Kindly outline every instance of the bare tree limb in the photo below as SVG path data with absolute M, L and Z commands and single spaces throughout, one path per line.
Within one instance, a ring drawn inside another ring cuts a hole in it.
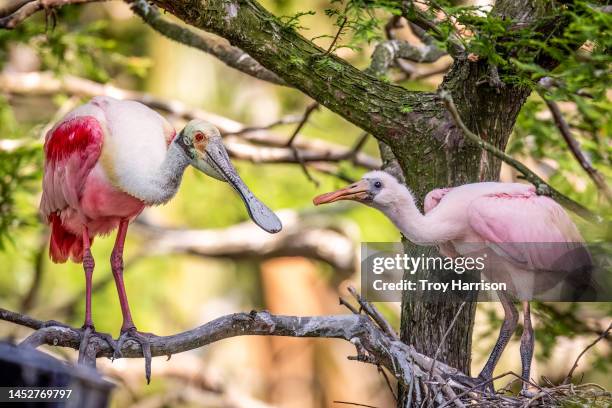
M 577 367 L 580 360 L 584 354 L 601 340 L 607 337 L 612 330 L 612 321 L 606 330 L 601 334 L 592 342 L 579 354 L 574 363 L 572 367 L 568 373 L 564 381 L 564 384 L 569 383 L 571 380 L 574 372 Z
M 11 13 L 1 18 L 0 19 L 0 28 L 12 29 L 37 12 L 43 10 L 48 10 L 61 7 L 61 6 L 71 4 L 78 4 L 105 1 L 106 0 L 33 0 L 31 1 L 25 1 L 16 3 L 21 6 Z M 4 10 L 10 10 L 9 8 Z
M 426 32 L 430 32 L 433 37 L 438 40 L 447 42 L 448 46 L 448 51 L 451 56 L 456 59 L 465 58 L 466 51 L 460 35 L 456 32 L 451 33 L 448 37 L 437 27 L 436 22 L 430 20 L 430 18 L 421 10 L 415 6 L 414 1 L 410 0 L 402 0 L 403 5 L 402 10 L 402 15 L 410 22 L 412 27 L 417 27 Z M 412 30 L 418 35 L 417 30 Z
M 292 147 L 298 150 L 299 160 L 292 148 L 287 147 L 287 140 L 268 131 L 270 127 L 292 122 L 299 118 L 282 119 L 270 125 L 260 128 L 249 127 L 237 121 L 201 110 L 192 108 L 179 101 L 159 98 L 149 94 L 123 89 L 81 78 L 68 75 L 60 78 L 49 72 L 0 74 L 0 90 L 11 94 L 32 95 L 53 95 L 64 92 L 74 95 L 88 97 L 103 95 L 121 99 L 136 100 L 153 108 L 165 111 L 186 120 L 201 118 L 214 124 L 223 135 L 232 135 L 225 137 L 226 148 L 233 157 L 257 163 L 301 163 L 334 162 L 348 160 L 357 166 L 373 169 L 380 169 L 380 160 L 361 152 L 355 153 L 353 149 L 320 140 L 302 139 L 294 140 Z M 0 150 L 13 150 L 21 147 L 23 143 L 9 140 L 0 140 Z
M 13 1 L 6 1 L 0 5 L 0 17 L 4 17 L 13 13 L 27 3 L 31 2 L 33 0 L 15 0 Z
M 167 37 L 178 42 L 211 54 L 230 67 L 234 68 L 256 78 L 279 85 L 286 85 L 284 81 L 275 74 L 263 67 L 255 60 L 245 52 L 238 48 L 231 45 L 224 39 L 220 38 L 208 33 L 197 33 L 186 27 L 170 22 L 162 16 L 156 6 L 150 4 L 145 0 L 130 0 L 128 2 L 135 14 L 139 15 L 144 21 L 155 30 Z
M 572 134 L 567 122 L 565 120 L 556 102 L 547 97 L 541 90 L 539 92 L 540 97 L 544 100 L 550 111 L 558 129 L 568 146 L 573 156 L 588 175 L 597 187 L 603 194 L 609 202 L 612 202 L 612 191 L 606 182 L 602 174 L 593 167 L 582 151 L 579 144 Z M 551 86 L 545 85 L 546 81 L 544 79 L 538 82 L 547 89 Z
M 476 144 L 481 148 L 489 152 L 520 172 L 525 178 L 528 181 L 534 185 L 538 194 L 549 196 L 557 201 L 564 206 L 590 222 L 599 223 L 603 221 L 602 217 L 592 212 L 585 207 L 559 192 L 551 186 L 521 162 L 509 156 L 501 150 L 486 141 L 468 129 L 462 120 L 450 94 L 445 91 L 441 91 L 440 96 L 456 123 L 463 133 L 471 142 Z
M 367 315 L 342 315 L 303 317 L 273 315 L 265 311 L 252 313 L 235 313 L 221 317 L 191 330 L 169 336 L 154 336 L 150 338 L 152 356 L 167 356 L 198 348 L 225 339 L 238 336 L 253 335 L 329 338 L 341 339 L 351 342 L 357 339 L 364 350 L 387 368 L 398 380 L 407 384 L 414 376 L 422 376 L 430 367 L 432 359 L 418 353 L 411 347 L 388 336 Z M 78 349 L 81 336 L 80 330 L 67 326 L 54 326 L 36 319 L 0 308 L 0 320 L 4 320 L 38 330 L 35 341 L 26 338 L 27 344 L 34 345 L 43 344 Z M 114 351 L 107 342 L 94 337 L 89 343 L 95 357 L 112 357 Z M 122 356 L 128 358 L 139 358 L 143 356 L 140 345 L 130 341 L 124 343 L 121 349 Z M 457 370 L 439 362 L 435 369 L 436 375 L 447 376 L 458 374 Z M 451 385 L 460 389 L 465 387 L 451 381 Z M 408 361 L 414 361 L 414 365 L 409 364 Z
M 357 301 L 360 305 L 362 309 L 367 315 L 371 317 L 374 322 L 389 336 L 394 339 L 399 340 L 399 337 L 395 331 L 382 315 L 376 308 L 375 306 L 368 302 L 364 301 L 362 297 L 358 294 L 355 288 L 349 286 L 348 290 L 351 294 Z
M 283 231 L 273 235 L 263 232 L 251 222 L 246 222 L 222 229 L 197 230 L 193 229 L 171 229 L 152 224 L 142 217 L 133 225 L 145 239 L 145 253 L 149 255 L 162 255 L 170 253 L 187 253 L 207 257 L 234 259 L 252 259 L 261 260 L 284 256 L 301 256 L 325 262 L 342 274 L 347 275 L 356 269 L 357 256 L 354 231 L 343 226 L 328 217 L 313 215 L 309 217 L 291 210 L 282 210 L 276 212 L 283 223 Z
M 429 63 L 434 62 L 447 53 L 441 50 L 434 45 L 415 46 L 403 40 L 397 40 L 393 39 L 380 43 L 376 47 L 371 58 L 371 62 L 370 67 L 364 71 L 371 75 L 378 77 L 385 74 L 390 66 L 399 58 L 406 59 L 414 62 Z

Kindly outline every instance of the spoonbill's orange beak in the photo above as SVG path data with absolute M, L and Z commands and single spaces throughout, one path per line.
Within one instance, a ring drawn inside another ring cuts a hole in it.
M 348 200 L 361 201 L 367 199 L 370 194 L 370 188 L 369 183 L 365 180 L 360 180 L 344 188 L 317 196 L 313 199 L 313 203 L 316 205 L 326 204 L 342 200 Z

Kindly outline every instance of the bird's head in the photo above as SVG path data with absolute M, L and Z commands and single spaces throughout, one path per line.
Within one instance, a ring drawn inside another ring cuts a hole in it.
M 383 171 L 372 171 L 367 173 L 359 180 L 352 184 L 341 189 L 320 195 L 313 199 L 313 203 L 316 205 L 326 204 L 342 200 L 353 200 L 382 210 L 394 204 L 400 195 L 404 192 L 405 188 L 399 183 L 395 177 Z
M 218 129 L 210 123 L 203 120 L 191 120 L 176 137 L 176 142 L 188 157 L 191 165 L 209 176 L 228 183 L 238 192 L 245 204 L 252 220 L 264 230 L 271 233 L 279 232 L 282 228 L 280 220 L 269 208 L 256 198 L 240 177 L 231 162 L 222 141 L 221 135 Z

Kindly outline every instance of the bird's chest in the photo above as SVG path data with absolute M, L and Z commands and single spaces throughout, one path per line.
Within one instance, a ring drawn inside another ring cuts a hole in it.
M 132 218 L 139 214 L 144 208 L 144 203 L 140 200 L 122 191 L 113 185 L 105 173 L 102 167 L 97 164 L 88 177 L 80 202 L 84 213 L 89 219 L 96 219 L 112 217 L 123 218 Z

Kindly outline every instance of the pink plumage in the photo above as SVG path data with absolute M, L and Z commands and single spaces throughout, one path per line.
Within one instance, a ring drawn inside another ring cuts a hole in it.
M 123 278 L 123 252 L 129 224 L 145 207 L 167 203 L 177 193 L 184 172 L 189 165 L 212 177 L 229 183 L 240 195 L 252 220 L 263 229 L 271 233 L 279 232 L 283 226 L 277 216 L 251 192 L 235 170 L 224 147 L 219 130 L 207 121 L 196 119 L 189 121 L 178 137 L 172 126 L 158 113 L 138 102 L 117 100 L 109 97 L 96 97 L 68 114 L 46 134 L 44 150 L 45 158 L 42 196 L 40 206 L 41 215 L 51 227 L 49 253 L 53 262 L 61 263 L 71 259 L 76 262 L 82 262 L 85 275 L 85 330 L 80 342 L 86 344 L 94 329 L 91 304 L 92 278 L 95 263 L 91 251 L 91 245 L 95 236 L 118 230 L 110 261 L 117 289 L 123 317 L 120 339 L 116 344 L 109 335 L 102 335 L 115 350 L 115 357 L 119 357 L 123 342 L 130 338 L 142 345 L 145 362 L 147 381 L 150 377 L 151 352 L 148 346 L 150 334 L 139 333 L 132 319 Z
M 101 123 L 94 116 L 84 115 L 62 121 L 47 134 L 44 149 L 46 159 L 44 168 L 43 191 L 40 207 L 42 215 L 51 226 L 50 257 L 55 262 L 65 262 L 69 257 L 75 262 L 81 262 L 83 258 L 83 248 L 82 239 L 83 227 L 87 227 L 91 241 L 96 235 L 110 232 L 117 227 L 122 217 L 132 218 L 141 212 L 144 207 L 143 202 L 119 190 L 108 181 L 98 164 L 106 132 Z
M 426 195 L 424 202 L 425 215 L 420 212 L 410 191 L 389 174 L 379 171 L 366 173 L 361 180 L 344 188 L 318 196 L 313 201 L 316 205 L 342 200 L 355 200 L 380 210 L 389 218 L 408 240 L 420 245 L 436 245 L 442 255 L 450 257 L 484 257 L 486 266 L 482 273 L 489 281 L 506 284 L 506 290 L 498 293 L 504 308 L 505 318 L 497 343 L 479 376 L 479 382 L 490 380 L 500 355 L 517 326 L 517 313 L 510 299 L 510 295 L 523 301 L 524 327 L 521 339 L 522 377 L 529 378 L 534 341 L 528 300 L 535 295 L 554 289 L 568 290 L 574 297 L 590 289 L 591 257 L 578 230 L 562 207 L 551 198 L 537 195 L 534 187 L 526 184 L 488 182 L 468 184 L 452 188 L 435 189 Z M 569 288 L 558 288 L 560 281 L 568 284 Z M 527 392 L 527 384 L 523 384 L 523 392 Z

